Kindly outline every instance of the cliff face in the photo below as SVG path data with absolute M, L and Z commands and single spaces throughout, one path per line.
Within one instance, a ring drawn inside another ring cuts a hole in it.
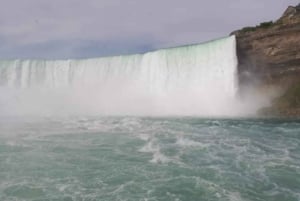
M 290 91 L 295 91 L 294 88 L 300 85 L 300 6 L 295 7 L 289 6 L 281 18 L 274 22 L 261 23 L 258 27 L 247 27 L 232 33 L 237 37 L 237 50 L 239 62 L 239 76 L 240 84 L 242 85 L 252 84 L 259 88 L 280 87 L 284 93 L 273 102 L 273 106 L 267 110 L 280 115 L 300 115 L 300 104 L 292 104 L 286 103 L 291 101 L 300 100 L 300 93 L 291 94 Z M 286 99 L 284 96 L 288 93 Z

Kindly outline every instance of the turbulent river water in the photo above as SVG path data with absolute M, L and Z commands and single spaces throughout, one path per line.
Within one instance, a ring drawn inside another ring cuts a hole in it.
M 270 103 L 268 99 L 254 94 L 239 93 L 238 75 L 235 37 L 231 36 L 206 43 L 159 50 L 141 54 L 77 60 L 0 60 L 0 201 L 300 201 L 300 120 L 248 119 L 240 117 L 254 117 L 258 109 L 266 106 Z
M 300 201 L 300 120 L 260 119 L 215 119 L 167 117 L 99 117 L 93 116 L 63 118 L 7 118 L 0 118 L 0 200 L 7 201 L 94 201 L 98 200 L 113 201 L 123 200 L 134 201 L 198 201 Z

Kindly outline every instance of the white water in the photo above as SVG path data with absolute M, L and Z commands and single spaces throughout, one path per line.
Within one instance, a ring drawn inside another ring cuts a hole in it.
M 237 98 L 237 68 L 236 45 L 235 36 L 225 38 L 203 44 L 160 50 L 143 54 L 120 56 L 101 58 L 78 60 L 20 60 L 0 61 L 0 113 L 7 115 L 72 115 L 81 114 L 104 115 L 187 115 L 210 116 L 223 116 L 242 115 L 249 112 Z

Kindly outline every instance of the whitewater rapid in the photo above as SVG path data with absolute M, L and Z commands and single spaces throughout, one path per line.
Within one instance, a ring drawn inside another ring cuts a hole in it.
M 159 50 L 143 54 L 129 55 L 79 60 L 14 60 L 0 61 L 0 108 L 2 114 L 15 115 L 51 115 L 64 114 L 71 115 L 84 114 L 107 115 L 186 115 L 209 116 L 228 116 L 244 114 L 245 112 L 241 105 L 237 95 L 238 90 L 236 44 L 235 35 L 225 38 L 201 44 Z
M 65 200 L 79 201 L 86 200 L 97 200 L 114 201 L 119 200 L 142 201 L 173 201 L 177 200 L 186 201 L 270 201 L 300 201 L 300 134 L 300 122 L 295 119 L 238 119 L 232 120 L 194 118 L 132 117 L 113 117 L 37 118 L 0 118 L 0 201 Z

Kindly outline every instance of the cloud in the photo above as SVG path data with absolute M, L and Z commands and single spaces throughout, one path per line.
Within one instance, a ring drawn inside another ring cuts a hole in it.
M 104 56 L 127 54 L 143 53 L 147 51 L 158 49 L 154 46 L 160 43 L 150 39 L 145 39 L 143 36 L 143 39 L 137 37 L 131 39 L 127 38 L 126 40 L 117 40 L 119 39 L 103 41 L 83 40 L 79 39 L 75 40 L 55 40 L 38 43 L 29 44 L 23 45 L 18 45 L 18 47 L 10 47 L 7 43 L 0 41 L 0 45 L 5 48 L 0 48 L 0 54 L 3 59 L 28 59 L 26 58 L 34 59 L 70 59 L 68 58 L 78 59 L 95 57 Z
M 16 0 L 4 0 L 0 8 L 0 58 L 29 57 L 63 58 L 72 57 L 89 57 L 116 54 L 137 52 L 159 48 L 201 42 L 228 35 L 232 31 L 241 27 L 256 24 L 262 21 L 273 20 L 279 17 L 288 5 L 296 5 L 299 0 L 279 0 L 275 2 L 271 0 L 255 0 L 251 1 L 233 0 L 221 1 L 213 0 L 209 1 L 191 0 L 184 1 L 180 0 L 92 0 L 26 0 L 22 1 Z

